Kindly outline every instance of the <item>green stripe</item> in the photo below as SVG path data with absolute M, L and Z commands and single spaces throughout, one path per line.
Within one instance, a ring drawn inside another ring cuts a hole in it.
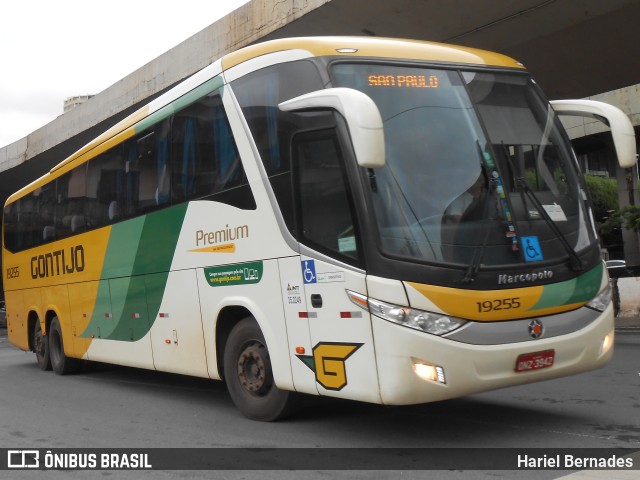
M 89 338 L 93 335 L 97 338 L 131 341 L 136 341 L 145 336 L 152 326 L 159 311 L 176 247 L 188 205 L 184 203 L 164 210 L 116 224 L 112 227 L 101 277 L 109 280 L 100 282 L 94 311 L 89 325 L 80 337 Z M 105 313 L 111 313 L 111 318 L 106 317 Z
M 603 269 L 603 265 L 599 264 L 598 266 L 574 279 L 544 286 L 543 292 L 539 300 L 530 310 L 534 310 L 553 307 L 561 305 L 580 303 L 589 301 L 598 294 L 602 281 Z

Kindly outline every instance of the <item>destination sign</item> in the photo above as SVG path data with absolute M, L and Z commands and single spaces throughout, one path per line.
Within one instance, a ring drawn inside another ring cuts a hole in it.
M 430 88 L 434 89 L 439 87 L 439 81 L 437 75 L 410 75 L 388 74 L 381 74 L 377 75 L 373 74 L 368 76 L 368 85 L 374 87 L 385 87 L 408 88 Z

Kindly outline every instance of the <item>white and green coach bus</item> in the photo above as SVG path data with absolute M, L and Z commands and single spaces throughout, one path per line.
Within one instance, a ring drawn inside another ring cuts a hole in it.
M 121 122 L 8 199 L 3 212 L 3 264 L 9 340 L 20 349 L 34 351 L 40 368 L 62 374 L 74 371 L 82 359 L 224 380 L 235 405 L 250 419 L 273 420 L 288 414 L 299 392 L 391 405 L 424 403 L 583 372 L 604 365 L 612 355 L 614 325 L 608 283 L 584 182 L 569 141 L 554 112 L 606 117 L 613 131 L 621 166 L 635 163 L 634 131 L 620 110 L 598 102 L 566 101 L 549 104 L 522 65 L 509 57 L 473 49 L 407 40 L 335 37 L 284 39 L 254 45 L 226 55 Z

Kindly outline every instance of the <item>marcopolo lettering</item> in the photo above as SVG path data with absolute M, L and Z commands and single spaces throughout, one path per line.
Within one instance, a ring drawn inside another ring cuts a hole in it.
M 498 284 L 507 284 L 530 283 L 535 282 L 539 280 L 544 280 L 553 278 L 553 271 L 547 270 L 543 270 L 545 271 L 530 273 L 525 273 L 512 275 L 502 274 L 498 275 Z
M 33 279 L 64 275 L 85 271 L 85 257 L 83 245 L 78 245 L 66 249 L 62 249 L 36 256 L 31 258 L 31 275 Z

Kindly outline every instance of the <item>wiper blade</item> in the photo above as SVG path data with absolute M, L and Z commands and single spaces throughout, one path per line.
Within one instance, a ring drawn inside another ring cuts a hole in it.
M 460 281 L 463 284 L 472 283 L 478 273 L 481 262 L 487 242 L 490 230 L 488 226 L 489 221 L 484 221 L 482 227 L 484 231 L 484 236 L 481 244 L 474 249 L 474 253 L 471 261 L 463 277 Z
M 482 227 L 482 231 L 484 234 L 482 238 L 482 242 L 474 248 L 473 256 L 463 278 L 459 281 L 464 284 L 473 282 L 478 273 L 490 232 L 489 221 L 489 213 L 491 198 L 494 197 L 494 193 L 496 185 L 494 179 L 489 176 L 487 167 L 483 164 L 482 165 L 483 174 L 487 176 L 488 186 L 486 196 L 484 199 L 484 207 Z
M 517 178 L 517 183 L 521 191 L 528 197 L 540 214 L 541 216 L 560 242 L 569 256 L 569 260 L 571 268 L 574 271 L 579 272 L 584 270 L 584 264 L 578 255 L 568 242 L 565 236 L 551 218 L 546 210 L 535 195 L 526 182 L 524 177 Z

